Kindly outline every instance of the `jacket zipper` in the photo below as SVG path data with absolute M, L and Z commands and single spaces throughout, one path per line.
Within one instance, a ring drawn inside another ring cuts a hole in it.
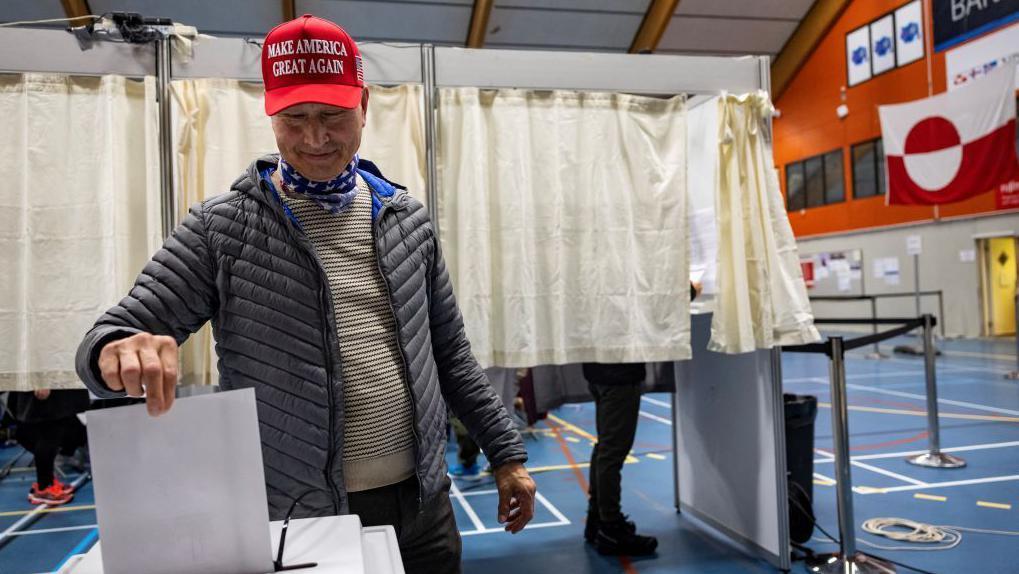
M 419 513 L 422 507 L 422 483 L 419 471 L 420 441 L 416 428 L 417 416 L 416 403 L 410 385 L 408 364 L 403 346 L 399 340 L 399 332 L 400 326 L 392 300 L 392 289 L 388 279 L 383 270 L 379 248 L 377 231 L 389 206 L 384 202 L 372 225 L 373 240 L 376 262 L 378 271 L 386 286 L 387 296 L 387 302 L 396 328 L 397 344 L 402 362 L 404 387 L 406 391 L 412 414 L 411 429 L 415 444 L 415 466 L 414 473 L 418 483 L 418 494 L 417 498 Z
M 322 338 L 323 342 L 323 350 L 326 362 L 328 418 L 329 430 L 329 446 L 327 456 L 326 467 L 324 473 L 326 481 L 333 493 L 334 513 L 340 514 L 339 491 L 332 477 L 333 466 L 335 462 L 335 448 L 336 444 L 335 429 L 335 401 L 333 387 L 333 366 L 331 348 L 329 337 L 330 314 L 332 301 L 324 286 L 320 285 L 319 292 L 324 305 Z M 319 269 L 323 268 L 319 262 Z
M 339 515 L 340 509 L 339 501 L 341 497 L 339 490 L 332 477 L 332 469 L 335 462 L 334 452 L 336 443 L 335 430 L 335 403 L 332 371 L 333 367 L 331 349 L 328 336 L 332 311 L 332 303 L 330 294 L 325 290 L 328 280 L 323 267 L 313 247 L 309 248 L 307 239 L 293 230 L 294 222 L 288 216 L 284 216 L 283 226 L 311 256 L 318 268 L 320 281 L 319 292 L 319 297 L 323 304 L 323 329 L 321 333 L 324 357 L 326 362 L 326 382 L 328 413 L 328 443 L 326 467 L 324 471 L 324 477 L 332 495 L 334 512 Z M 264 181 L 259 180 L 260 188 Z

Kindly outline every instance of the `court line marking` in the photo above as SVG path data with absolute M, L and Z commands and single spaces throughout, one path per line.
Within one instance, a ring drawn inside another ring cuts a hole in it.
M 885 469 L 860 462 L 851 457 L 851 463 L 852 465 L 869 471 L 887 476 L 909 484 L 922 485 L 926 483 Z M 815 451 L 828 456 L 835 457 L 832 453 L 826 451 L 822 449 L 815 449 Z M 835 458 L 828 459 L 824 462 L 833 462 Z
M 985 478 L 933 483 L 929 483 L 924 486 L 914 485 L 910 485 L 894 487 L 880 488 L 865 487 L 865 491 L 860 491 L 855 488 L 860 494 L 870 494 L 899 492 L 923 489 L 940 488 L 945 488 L 949 487 L 1002 482 L 1019 481 L 1019 475 L 1010 475 L 1006 476 L 990 477 Z
M 947 497 L 935 495 L 931 495 L 922 493 L 916 493 L 912 496 L 917 499 L 929 500 L 934 501 L 943 502 L 947 501 Z
M 940 452 L 961 452 L 1012 447 L 1019 446 L 1019 441 L 1008 441 L 1010 442 L 988 443 L 974 445 L 957 447 L 941 448 Z M 889 453 L 866 455 L 850 456 L 851 460 L 855 461 L 905 457 L 924 454 L 930 451 L 926 450 L 914 450 Z M 828 452 L 822 449 L 815 449 L 815 451 L 831 458 L 815 458 L 814 464 L 834 462 L 834 457 Z
M 461 505 L 474 526 L 476 530 L 484 530 L 485 528 L 483 523 L 478 516 L 471 505 L 467 503 L 466 499 L 456 485 L 455 481 L 452 476 L 450 476 L 451 482 L 450 492 L 453 496 Z
M 88 525 L 57 528 L 32 530 L 14 532 L 8 535 L 10 536 L 19 536 L 43 534 L 55 533 L 90 529 L 99 527 L 97 524 L 92 524 Z
M 662 401 L 648 397 L 642 395 L 642 401 L 648 402 L 648 403 L 667 408 L 671 408 L 672 406 L 671 404 L 664 401 Z
M 546 472 L 560 470 L 566 470 L 586 468 L 590 468 L 590 462 L 581 462 L 579 463 L 543 466 L 537 467 L 528 467 L 527 470 L 532 473 L 537 472 Z M 632 464 L 639 463 L 640 459 L 633 455 L 628 455 L 623 464 Z
M 837 481 L 832 478 L 827 476 L 820 473 L 814 472 L 813 477 L 816 483 L 828 486 L 834 485 Z
M 498 494 L 498 490 L 492 489 L 477 491 L 461 492 L 457 489 L 458 494 L 457 499 L 474 524 L 475 530 L 461 531 L 460 536 L 467 536 L 505 532 L 504 527 L 486 528 L 479 520 L 475 522 L 477 514 L 466 500 L 467 496 Z M 543 506 L 556 518 L 556 522 L 545 522 L 527 525 L 524 530 L 571 525 L 571 521 L 544 496 L 539 492 L 535 492 L 535 500 Z
M 547 418 L 555 422 L 560 426 L 592 441 L 597 441 L 597 437 L 589 433 L 581 428 L 558 417 L 548 412 Z
M 656 453 L 649 453 L 645 456 L 656 460 L 666 460 L 666 456 Z
M 980 501 L 975 502 L 978 506 L 997 509 L 1007 510 L 1011 510 L 1012 508 L 1011 504 L 996 503 L 992 502 Z
M 965 401 L 960 401 L 949 399 L 939 398 L 937 403 L 963 407 L 971 409 L 1013 416 L 1019 416 L 1019 411 L 997 407 L 993 407 Z M 917 394 L 878 388 L 865 385 L 847 384 L 847 388 L 906 398 L 911 398 L 926 401 L 927 397 L 924 395 Z
M 986 421 L 995 422 L 1019 422 L 1019 417 L 1011 417 L 987 415 L 972 415 L 956 413 L 943 413 L 939 412 L 939 418 Z M 850 411 L 870 412 L 877 413 L 927 417 L 927 411 L 916 411 L 875 407 L 855 406 L 849 406 L 846 408 Z M 831 408 L 831 403 L 819 402 L 818 407 Z
M 890 471 L 858 461 L 851 461 L 851 465 L 873 472 L 911 484 L 921 486 L 927 486 L 926 482 L 921 481 Z
M 644 411 L 639 411 L 639 415 L 644 417 L 666 425 L 671 427 L 673 425 L 672 421 Z
M 96 505 L 83 505 L 81 506 L 67 506 L 46 508 L 38 512 L 43 513 L 68 512 L 83 510 L 94 510 Z M 17 511 L 0 512 L 0 517 L 13 516 L 23 516 L 36 511 L 36 509 L 34 508 L 29 510 Z
M 977 410 L 1019 417 L 1019 411 L 994 407 L 962 401 L 957 401 L 949 399 L 939 398 L 937 403 L 963 407 Z M 896 391 L 863 385 L 853 384 L 847 384 L 845 388 L 905 398 L 910 398 L 923 401 L 927 399 L 925 395 Z M 818 377 L 809 377 L 811 378 L 798 379 L 790 382 L 809 382 L 829 386 L 829 380 Z

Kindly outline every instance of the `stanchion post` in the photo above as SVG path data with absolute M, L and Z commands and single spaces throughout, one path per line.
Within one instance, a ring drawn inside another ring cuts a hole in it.
M 877 314 L 877 304 L 876 306 L 877 297 L 870 295 L 871 315 L 871 320 L 875 322 L 872 325 L 872 331 L 874 335 L 878 335 Z M 879 346 L 879 342 L 875 341 L 873 345 L 873 352 L 867 355 L 867 359 L 880 359 L 885 358 L 888 356 L 881 353 Z
M 921 466 L 939 468 L 960 468 L 965 466 L 966 462 L 960 458 L 940 451 L 940 442 L 938 408 L 934 338 L 933 330 L 934 317 L 925 313 L 922 317 L 923 323 L 923 346 L 925 361 L 926 388 L 929 449 L 927 453 L 907 458 L 908 462 Z
M 172 38 L 164 31 L 155 42 L 159 122 L 160 154 L 159 170 L 160 181 L 162 233 L 164 238 L 170 235 L 177 223 L 177 204 L 175 191 L 173 185 L 173 159 L 170 93 L 170 81 L 172 73 Z
M 880 574 L 897 572 L 891 564 L 858 552 L 856 546 L 851 473 L 851 462 L 849 454 L 848 411 L 846 392 L 846 379 L 844 355 L 844 338 L 833 337 L 829 339 L 830 365 L 831 414 L 834 449 L 838 523 L 840 534 L 840 552 L 835 554 L 818 555 L 807 560 L 809 571 L 821 574 L 875 573 Z
M 937 293 L 938 299 L 939 313 L 938 318 L 941 336 L 943 340 L 946 336 L 946 322 L 947 324 L 944 308 L 943 291 L 938 289 Z

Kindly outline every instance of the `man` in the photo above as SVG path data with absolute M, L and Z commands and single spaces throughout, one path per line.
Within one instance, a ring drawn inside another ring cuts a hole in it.
M 522 464 L 527 458 L 520 435 L 472 355 L 436 236 L 426 210 L 400 187 L 386 180 L 374 165 L 357 157 L 368 101 L 358 48 L 348 34 L 334 23 L 307 15 L 274 28 L 266 37 L 261 56 L 266 106 L 281 154 L 258 158 L 226 193 L 196 206 L 143 270 L 130 294 L 98 320 L 78 349 L 78 374 L 101 397 L 146 395 L 149 413 L 157 417 L 173 406 L 179 344 L 211 318 L 219 356 L 220 384 L 225 390 L 252 387 L 256 392 L 270 515 L 279 521 L 293 500 L 304 493 L 301 516 L 358 513 L 364 525 L 394 524 L 407 572 L 459 572 L 461 544 L 449 499 L 445 462 L 447 402 L 492 460 L 499 494 L 498 519 L 514 534 L 532 519 L 535 486 Z
M 583 363 L 582 370 L 595 401 L 597 440 L 592 450 L 589 483 L 589 503 L 584 536 L 601 554 L 612 555 L 643 556 L 655 553 L 658 543 L 655 537 L 637 534 L 635 525 L 621 512 L 621 469 L 633 446 L 639 416 L 642 385 L 646 375 L 645 363 Z M 693 300 L 702 291 L 700 282 L 692 282 L 690 295 Z

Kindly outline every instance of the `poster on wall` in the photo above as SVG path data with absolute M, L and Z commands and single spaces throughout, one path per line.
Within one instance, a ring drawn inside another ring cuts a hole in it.
M 871 57 L 872 75 L 876 76 L 894 68 L 896 64 L 895 47 L 895 29 L 894 18 L 891 13 L 869 24 L 870 32 Z
M 925 54 L 923 31 L 923 15 L 922 4 L 920 0 L 916 0 L 903 6 L 895 11 L 895 50 L 897 65 L 902 66 L 923 58 Z
M 864 26 L 846 35 L 846 49 L 848 81 L 848 86 L 854 86 L 869 79 L 871 75 L 869 26 Z
M 976 80 L 991 71 L 1006 64 L 1010 55 L 1016 52 L 1019 45 L 1019 23 L 1017 23 L 948 51 L 945 58 L 946 77 L 948 90 L 952 90 Z M 1019 89 L 1019 74 L 1016 74 L 1016 89 Z M 1019 58 L 1015 64 L 1019 67 Z
M 801 259 L 801 269 L 805 284 L 807 289 L 812 289 L 815 283 L 814 270 L 814 262 L 810 259 Z
M 942 51 L 967 40 L 1012 22 L 1019 20 L 1019 0 L 933 0 L 934 51 Z

